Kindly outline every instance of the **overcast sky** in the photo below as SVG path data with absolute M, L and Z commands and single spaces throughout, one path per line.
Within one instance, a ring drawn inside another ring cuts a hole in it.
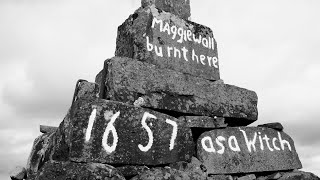
M 9 179 L 8 172 L 17 165 L 25 165 L 34 139 L 40 134 L 39 129 L 40 124 L 53 125 L 58 126 L 70 106 L 76 81 L 82 78 L 93 82 L 95 76 L 102 68 L 104 60 L 114 56 L 117 28 L 131 14 L 140 6 L 140 0 L 96 0 L 92 1 L 76 0 L 0 0 L 0 160 L 0 179 Z M 258 95 L 259 120 L 254 125 L 270 122 L 280 122 L 285 126 L 285 131 L 293 138 L 305 170 L 310 171 L 320 176 L 320 95 L 320 0 L 270 0 L 266 1 L 248 0 L 214 0 L 192 0 L 192 21 L 208 26 L 213 30 L 218 46 L 221 78 L 227 83 L 256 91 Z

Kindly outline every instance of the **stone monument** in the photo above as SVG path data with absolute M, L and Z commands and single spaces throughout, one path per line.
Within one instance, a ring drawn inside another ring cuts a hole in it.
M 224 83 L 220 76 L 218 50 L 213 31 L 209 27 L 190 21 L 190 0 L 142 0 L 141 5 L 118 29 L 115 57 L 105 60 L 103 68 L 97 75 L 94 84 L 81 79 L 77 82 L 71 106 L 66 116 L 58 127 L 41 126 L 42 135 L 35 140 L 26 169 L 11 176 L 12 179 L 26 178 L 30 180 L 73 179 L 194 179 L 198 180 L 215 179 L 237 179 L 241 180 L 262 179 L 320 179 L 313 174 L 299 171 L 302 166 L 295 148 L 294 142 L 290 136 L 284 132 L 281 123 L 264 124 L 258 127 L 248 127 L 258 119 L 257 95 L 254 91 Z

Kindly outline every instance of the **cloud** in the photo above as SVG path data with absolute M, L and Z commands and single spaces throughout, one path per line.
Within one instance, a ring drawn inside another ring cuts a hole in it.
M 36 133 L 29 130 L 21 129 L 16 129 L 14 130 L 0 130 L 0 141 L 1 145 L 0 156 L 1 161 L 0 164 L 0 174 L 7 174 L 16 166 L 26 166 L 28 156 L 31 151 L 32 146 Z

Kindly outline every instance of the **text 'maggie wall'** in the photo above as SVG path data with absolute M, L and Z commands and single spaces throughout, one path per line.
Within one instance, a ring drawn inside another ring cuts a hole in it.
M 165 58 L 177 58 L 181 60 L 187 61 L 192 61 L 198 64 L 202 64 L 203 66 L 207 66 L 212 67 L 218 69 L 218 57 L 206 54 L 201 54 L 194 49 L 195 48 L 189 49 L 187 48 L 189 43 L 193 43 L 197 44 L 203 48 L 205 48 L 209 50 L 214 51 L 216 47 L 214 37 L 205 37 L 200 34 L 198 35 L 194 34 L 190 29 L 186 30 L 181 27 L 178 27 L 174 25 L 170 26 L 169 22 L 164 22 L 154 17 L 152 21 L 152 26 L 150 27 L 154 30 L 159 30 L 163 34 L 176 41 L 182 47 L 177 47 L 173 45 L 164 45 L 161 37 L 157 37 L 160 45 L 153 44 L 149 36 L 145 36 L 146 40 L 147 50 L 156 54 L 157 56 Z

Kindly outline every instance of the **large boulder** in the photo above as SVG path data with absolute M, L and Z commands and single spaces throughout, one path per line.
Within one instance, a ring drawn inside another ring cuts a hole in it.
M 164 11 L 169 12 L 183 19 L 187 20 L 189 19 L 191 15 L 190 9 L 190 0 L 141 0 L 141 6 L 145 8 L 146 7 L 154 5 L 157 6 L 155 7 Z
M 165 12 L 153 6 L 149 6 L 144 8 L 140 8 L 125 21 L 122 25 L 118 27 L 118 34 L 115 55 L 121 57 L 127 57 L 157 65 L 158 67 L 167 68 L 211 80 L 216 80 L 220 79 L 217 45 L 211 29 L 202 25 L 182 19 L 173 14 Z M 158 1 L 155 4 L 165 8 L 166 3 Z
M 157 167 L 159 168 L 153 168 L 144 172 L 133 178 L 130 180 L 205 180 L 208 178 L 207 177 L 197 173 L 191 172 L 181 171 L 173 168 L 167 167 L 163 168 Z
M 302 168 L 302 166 L 295 148 L 293 140 L 288 135 L 283 132 L 277 131 L 273 129 L 262 127 L 240 127 L 234 128 L 216 129 L 202 134 L 199 138 L 197 144 L 197 154 L 198 158 L 206 167 L 209 174 L 222 174 L 243 173 L 260 172 L 277 171 L 290 170 Z
M 155 165 L 166 164 L 178 161 L 186 161 L 190 160 L 194 151 L 194 145 L 190 128 L 186 127 L 173 117 L 150 110 L 138 107 L 131 106 L 123 103 L 99 99 L 95 100 L 83 99 L 75 102 L 70 110 L 70 114 L 59 127 L 61 134 L 59 140 L 60 147 L 55 149 L 55 154 L 60 155 L 67 151 L 64 155 L 68 156 L 69 159 L 75 162 L 92 162 L 123 165 Z
M 34 140 L 33 146 L 31 152 L 27 161 L 26 172 L 27 170 L 27 176 L 28 176 L 37 172 L 43 165 L 46 161 L 50 160 L 51 153 L 52 147 L 53 149 L 54 143 L 55 133 L 47 133 L 41 135 Z
M 29 177 L 28 176 L 28 180 L 63 180 L 70 179 L 102 180 L 126 180 L 114 167 L 104 164 L 94 163 L 81 163 L 67 162 L 63 162 L 47 161 L 44 165 L 39 171 L 39 172 Z
M 224 117 L 234 119 L 233 124 L 238 125 L 247 125 L 257 120 L 258 113 L 257 106 L 258 99 L 256 93 L 253 91 L 231 85 L 225 84 L 221 81 L 211 81 L 201 78 L 185 74 L 168 69 L 164 69 L 148 63 L 142 62 L 127 58 L 115 57 L 106 61 L 104 69 L 97 77 L 97 81 L 101 80 L 105 83 L 96 82 L 106 87 L 103 98 L 149 108 L 156 109 L 160 111 L 168 112 L 177 117 L 183 114 L 197 116 Z M 102 74 L 105 74 L 105 78 L 101 78 Z

